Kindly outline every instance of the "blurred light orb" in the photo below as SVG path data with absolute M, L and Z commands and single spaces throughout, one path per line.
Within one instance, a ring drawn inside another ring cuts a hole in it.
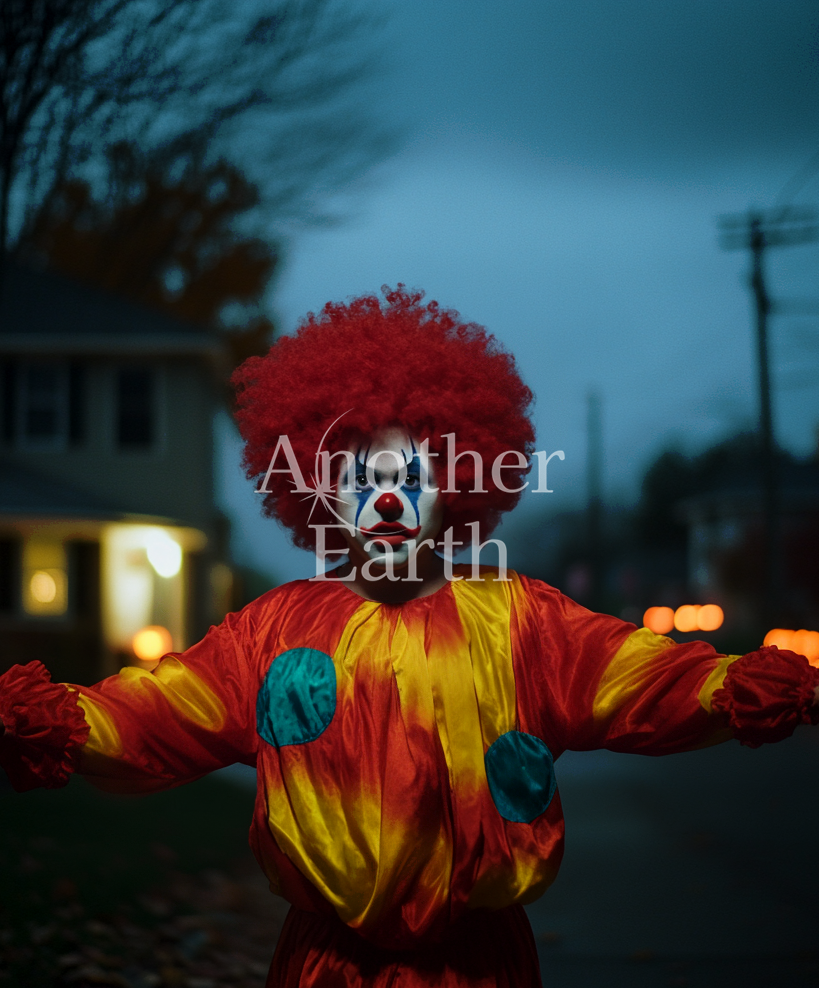
M 798 654 L 804 655 L 813 666 L 819 663 L 819 632 L 800 629 L 794 633 L 791 649 Z
M 172 637 L 168 629 L 162 626 L 154 625 L 145 627 L 136 633 L 132 641 L 132 646 L 135 656 L 143 662 L 157 661 L 171 650 L 173 646 Z
M 676 630 L 683 633 L 687 633 L 699 630 L 698 613 L 700 609 L 698 605 L 683 605 L 674 612 L 674 626 Z
M 656 634 L 668 634 L 674 627 L 674 610 L 669 607 L 655 606 L 647 609 L 644 614 L 643 619 L 644 626 Z
M 158 530 L 151 534 L 146 547 L 147 558 L 159 576 L 166 578 L 174 577 L 180 571 L 182 560 L 182 550 L 180 545 L 164 531 Z
M 770 630 L 766 635 L 763 642 L 763 646 L 773 646 L 785 650 L 790 650 L 792 643 L 794 632 L 788 629 L 775 628 Z
M 721 627 L 724 621 L 724 613 L 721 607 L 715 604 L 707 604 L 700 607 L 697 614 L 697 619 L 698 629 L 702 631 L 714 631 Z
M 796 630 L 776 628 L 766 634 L 763 644 L 767 646 L 774 646 L 780 649 L 789 650 L 806 657 L 811 664 L 819 667 L 819 632 L 804 629 Z
M 37 570 L 32 574 L 29 585 L 31 596 L 36 603 L 45 604 L 49 604 L 54 602 L 57 596 L 58 590 L 57 583 L 53 575 L 44 570 Z

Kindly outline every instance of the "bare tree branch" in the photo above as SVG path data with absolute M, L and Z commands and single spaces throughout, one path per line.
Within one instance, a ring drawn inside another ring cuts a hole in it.
M 375 67 L 372 39 L 377 18 L 348 0 L 253 0 L 237 4 L 222 0 L 1 0 L 0 5 L 0 253 L 17 248 L 68 177 L 80 177 L 99 187 L 109 181 L 107 148 L 128 139 L 153 152 L 204 164 L 237 153 L 254 161 L 253 182 L 261 188 L 261 207 L 269 218 L 325 219 L 327 199 L 390 148 L 391 136 L 352 103 L 357 87 Z

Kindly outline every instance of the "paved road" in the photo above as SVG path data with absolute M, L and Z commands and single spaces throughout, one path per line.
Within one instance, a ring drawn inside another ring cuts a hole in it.
M 677 985 L 693 988 L 819 985 L 819 747 L 819 730 L 801 729 L 787 742 L 754 750 L 731 744 L 689 754 L 656 759 L 599 752 L 566 754 L 556 765 L 567 824 L 566 854 L 557 882 L 529 911 L 539 946 L 544 984 L 548 988 L 653 988 Z

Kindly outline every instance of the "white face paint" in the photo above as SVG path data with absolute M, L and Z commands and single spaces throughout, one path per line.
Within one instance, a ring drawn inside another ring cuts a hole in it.
M 374 563 L 386 565 L 390 555 L 392 567 L 401 567 L 408 561 L 410 549 L 407 541 L 414 539 L 417 546 L 426 539 L 436 539 L 442 523 L 443 507 L 440 492 L 428 488 L 435 488 L 434 463 L 422 453 L 421 444 L 399 429 L 392 428 L 377 431 L 367 442 L 351 450 L 355 462 L 343 466 L 338 479 L 337 494 L 339 500 L 334 502 L 336 512 L 354 531 L 347 535 L 348 541 L 357 545 Z

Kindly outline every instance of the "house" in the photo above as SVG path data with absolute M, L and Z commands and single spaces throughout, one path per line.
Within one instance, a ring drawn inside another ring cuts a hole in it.
M 151 665 L 161 651 L 183 649 L 223 616 L 230 603 L 231 574 L 227 556 L 227 524 L 214 505 L 213 420 L 230 366 L 224 341 L 214 330 L 188 325 L 56 275 L 7 261 L 0 272 L 0 626 L 4 640 L 0 671 L 17 662 L 41 659 L 57 678 L 89 683 L 127 663 Z
M 751 463 L 708 491 L 682 501 L 676 511 L 688 529 L 688 583 L 696 595 L 726 603 L 726 616 L 733 612 L 735 623 L 754 627 L 762 613 L 766 580 L 765 568 L 763 501 L 758 474 L 758 465 Z M 801 461 L 781 452 L 777 460 L 777 517 L 774 565 L 781 622 L 799 627 L 817 628 L 819 622 L 819 457 Z

